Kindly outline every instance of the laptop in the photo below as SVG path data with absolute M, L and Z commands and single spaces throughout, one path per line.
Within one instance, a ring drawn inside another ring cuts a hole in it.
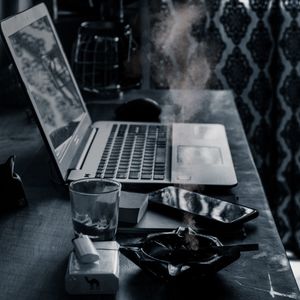
M 95 177 L 115 179 L 126 184 L 159 184 L 166 185 L 175 184 L 231 187 L 237 184 L 237 180 L 228 143 L 225 129 L 222 124 L 170 123 L 171 124 L 101 121 L 92 123 L 90 116 L 64 52 L 53 23 L 45 5 L 42 3 L 1 22 L 1 33 L 8 48 L 36 117 L 38 125 L 52 159 L 60 177 L 65 183 L 86 177 Z

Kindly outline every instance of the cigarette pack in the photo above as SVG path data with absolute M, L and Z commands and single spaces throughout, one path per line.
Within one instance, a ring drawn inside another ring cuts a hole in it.
M 65 280 L 65 285 L 66 291 L 70 294 L 112 294 L 117 292 L 119 285 L 119 244 L 114 241 L 104 241 L 102 242 L 94 242 L 94 245 L 99 255 L 99 260 L 91 263 L 82 263 L 77 258 L 74 251 L 72 251 L 69 257 L 68 265 Z

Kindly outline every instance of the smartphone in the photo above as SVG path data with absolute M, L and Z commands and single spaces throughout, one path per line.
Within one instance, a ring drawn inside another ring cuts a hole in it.
M 166 214 L 170 216 L 183 219 L 184 223 L 190 223 L 201 226 L 206 225 L 224 229 L 232 227 L 235 228 L 258 216 L 258 211 L 252 208 L 211 197 L 198 193 L 189 191 L 184 189 L 172 186 L 171 186 L 149 193 L 148 199 L 149 207 L 150 208 Z

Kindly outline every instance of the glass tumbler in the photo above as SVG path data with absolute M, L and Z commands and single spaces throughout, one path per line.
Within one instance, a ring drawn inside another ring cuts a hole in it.
M 88 178 L 71 182 L 69 186 L 69 190 L 71 202 L 72 220 L 75 235 L 84 234 L 89 236 L 93 240 L 103 241 L 106 240 L 114 240 L 117 231 L 119 211 L 119 204 L 121 189 L 121 184 L 118 182 L 113 180 L 92 178 Z

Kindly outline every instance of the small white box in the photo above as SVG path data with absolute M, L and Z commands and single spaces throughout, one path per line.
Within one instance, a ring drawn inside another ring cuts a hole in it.
M 80 263 L 76 257 L 74 251 L 70 254 L 69 259 L 68 266 L 65 278 L 65 285 L 66 291 L 70 294 L 112 294 L 117 292 L 119 285 L 119 244 L 114 241 L 104 241 L 102 242 L 94 242 L 94 245 L 99 255 L 99 260 L 95 262 L 87 264 L 85 263 Z

